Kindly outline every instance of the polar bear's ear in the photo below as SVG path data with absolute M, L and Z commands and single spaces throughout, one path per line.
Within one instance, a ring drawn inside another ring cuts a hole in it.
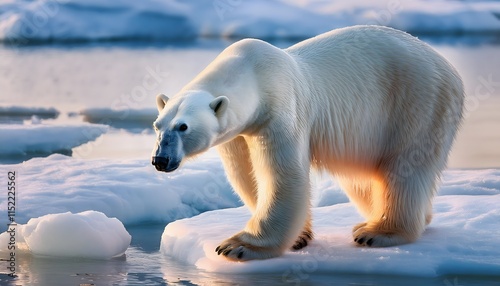
M 159 112 L 161 112 L 169 99 L 166 95 L 162 94 L 158 94 L 156 98 L 157 106 Z
M 227 97 L 223 96 L 218 96 L 220 97 L 215 98 L 209 105 L 216 115 L 218 116 L 224 113 L 227 108 L 229 103 L 229 99 Z

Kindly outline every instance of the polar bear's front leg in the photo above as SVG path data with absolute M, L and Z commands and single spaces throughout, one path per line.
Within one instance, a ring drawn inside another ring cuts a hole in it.
M 253 212 L 255 211 L 257 202 L 257 184 L 254 175 L 253 166 L 250 158 L 250 154 L 247 142 L 245 140 L 242 136 L 239 136 L 234 139 L 218 146 L 217 148 L 222 160 L 226 175 L 234 190 L 239 196 L 246 206 Z
M 301 152 L 303 146 L 279 136 L 280 142 L 276 142 L 276 136 L 274 142 L 264 142 L 261 136 L 257 141 L 249 144 L 254 171 L 258 186 L 258 197 L 256 209 L 244 230 L 221 243 L 216 249 L 217 253 L 223 255 L 231 260 L 242 261 L 256 259 L 264 259 L 278 256 L 291 247 L 305 228 L 308 216 L 309 202 L 309 164 L 307 152 Z

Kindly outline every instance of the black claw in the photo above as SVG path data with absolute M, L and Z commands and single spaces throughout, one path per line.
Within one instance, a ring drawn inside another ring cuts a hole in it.
M 373 242 L 373 238 L 371 238 L 365 243 L 369 246 L 371 246 Z
M 354 242 L 357 242 L 358 241 L 358 237 L 356 237 L 355 239 L 354 237 Z
M 312 238 L 312 233 L 304 231 L 302 234 L 308 238 L 310 240 L 312 240 L 313 236 Z
M 237 256 L 238 259 L 241 259 L 243 256 L 243 251 L 240 251 Z
M 362 245 L 365 239 L 362 237 L 363 238 L 359 238 L 356 242 L 361 245 Z
M 307 246 L 308 242 L 307 244 L 307 240 L 302 237 L 300 239 L 299 246 L 302 248 L 306 246 Z
M 225 257 L 226 256 L 231 252 L 231 249 L 226 249 L 228 250 L 226 250 L 222 253 Z
M 220 246 L 218 246 L 215 250 L 215 252 L 218 252 L 220 248 Z
M 298 241 L 294 244 L 292 248 L 295 250 L 299 250 L 307 246 L 308 245 L 308 241 L 303 237 L 299 237 Z
M 224 249 L 221 248 L 217 251 L 218 255 L 220 255 L 223 251 Z

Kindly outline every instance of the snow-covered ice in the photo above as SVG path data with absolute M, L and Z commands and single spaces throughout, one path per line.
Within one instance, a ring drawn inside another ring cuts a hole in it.
M 351 1 L 284 0 L 232 1 L 227 0 L 169 1 L 152 0 L 146 1 L 98 1 L 76 0 L 65 1 L 55 0 L 39 0 L 37 1 L 4 1 L 0 5 L 0 39 L 13 44 L 23 44 L 32 41 L 63 41 L 86 40 L 131 39 L 182 39 L 202 36 L 209 37 L 227 36 L 232 37 L 284 38 L 309 37 L 336 28 L 358 24 L 370 24 L 387 25 L 414 33 L 473 33 L 496 32 L 500 31 L 500 4 L 495 1 L 427 1 L 423 0 L 401 1 L 388 1 L 384 0 L 368 1 L 357 0 Z
M 121 255 L 126 251 L 129 246 L 131 241 L 131 237 L 121 222 L 115 218 L 109 218 L 101 212 L 91 211 L 82 212 L 74 214 L 69 212 L 54 214 L 50 214 L 40 217 L 31 219 L 25 224 L 20 224 L 13 226 L 7 230 L 16 234 L 15 246 L 17 246 L 16 251 L 26 252 L 40 256 L 72 257 L 102 259 L 106 259 Z M 0 252 L 11 252 L 8 248 L 11 233 L 7 232 L 0 233 Z
M 31 154 L 50 154 L 56 152 L 70 153 L 72 148 L 96 139 L 108 130 L 108 126 L 104 125 L 84 123 L 76 124 L 46 124 L 35 118 L 31 124 L 4 124 L 0 125 L 0 155 L 5 156 L 11 156 Z
M 500 189 L 496 195 L 453 195 L 441 196 L 436 199 L 434 207 L 435 213 L 433 221 L 419 240 L 411 244 L 385 248 L 363 248 L 355 246 L 352 240 L 351 229 L 355 224 L 363 221 L 351 203 L 344 203 L 331 206 L 314 208 L 313 212 L 314 226 L 316 238 L 310 246 L 298 252 L 288 252 L 281 257 L 263 261 L 253 261 L 242 263 L 228 262 L 214 251 L 218 244 L 243 228 L 250 215 L 246 208 L 211 211 L 192 218 L 180 220 L 166 226 L 162 239 L 161 250 L 163 254 L 193 265 L 203 271 L 225 273 L 275 273 L 283 275 L 283 280 L 289 282 L 300 281 L 301 277 L 316 274 L 348 273 L 353 274 L 402 275 L 430 277 L 445 275 L 498 275 L 500 271 L 500 250 L 496 242 L 500 234 Z
M 241 206 L 239 198 L 234 194 L 226 178 L 219 158 L 212 152 L 183 165 L 179 170 L 170 174 L 160 173 L 151 165 L 150 158 L 113 160 L 105 159 L 79 159 L 57 154 L 44 158 L 35 158 L 21 164 L 9 165 L 7 169 L 17 171 L 19 191 L 16 198 L 18 202 L 16 217 L 17 223 L 25 223 L 31 218 L 53 213 L 70 212 L 74 213 L 89 210 L 104 212 L 108 217 L 116 217 L 126 225 L 142 223 L 167 223 L 181 218 L 190 217 L 209 210 Z M 7 196 L 0 196 L 0 213 L 7 213 Z M 0 225 L 0 231 L 5 230 L 5 225 Z
M 206 271 L 237 273 L 272 272 L 282 274 L 284 279 L 291 282 L 313 273 L 342 273 L 393 274 L 419 276 L 433 276 L 451 274 L 474 275 L 497 275 L 500 271 L 500 252 L 496 245 L 496 239 L 500 234 L 500 213 L 497 206 L 500 202 L 500 172 L 496 170 L 455 170 L 445 172 L 444 183 L 434 205 L 435 213 L 434 219 L 422 238 L 415 243 L 398 247 L 375 249 L 368 249 L 356 247 L 352 244 L 351 227 L 362 219 L 350 203 L 338 203 L 346 200 L 334 183 L 330 186 L 324 181 L 320 182 L 315 205 L 336 204 L 332 206 L 314 209 L 315 230 L 317 238 L 313 245 L 298 253 L 288 253 L 284 256 L 273 260 L 245 263 L 229 263 L 217 256 L 214 250 L 218 243 L 241 229 L 249 218 L 249 212 L 244 208 L 214 211 L 206 213 L 194 218 L 177 221 L 167 226 L 162 239 L 162 252 L 183 262 L 192 264 Z M 333 198 L 328 201 L 321 201 L 328 197 Z

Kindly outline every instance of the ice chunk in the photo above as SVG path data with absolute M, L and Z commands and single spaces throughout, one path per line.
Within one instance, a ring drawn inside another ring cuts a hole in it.
M 122 223 L 117 218 L 109 218 L 101 212 L 91 211 L 82 212 L 74 214 L 69 212 L 56 214 L 50 214 L 29 220 L 27 224 L 20 224 L 15 227 L 11 226 L 8 231 L 15 228 L 16 236 L 16 243 L 19 250 L 24 250 L 36 255 L 42 256 L 73 257 L 102 259 L 106 259 L 124 254 L 131 241 L 131 237 L 126 230 Z M 0 235 L 0 251 L 5 252 L 11 252 L 6 248 L 10 237 L 10 232 L 5 232 Z
M 26 125 L 12 124 L 0 125 L 0 155 L 7 156 L 34 154 L 49 154 L 57 152 L 64 153 L 70 153 L 71 149 L 84 143 L 94 140 L 103 134 L 108 131 L 108 126 L 95 124 L 82 123 L 74 125 L 50 125 L 42 124 Z

